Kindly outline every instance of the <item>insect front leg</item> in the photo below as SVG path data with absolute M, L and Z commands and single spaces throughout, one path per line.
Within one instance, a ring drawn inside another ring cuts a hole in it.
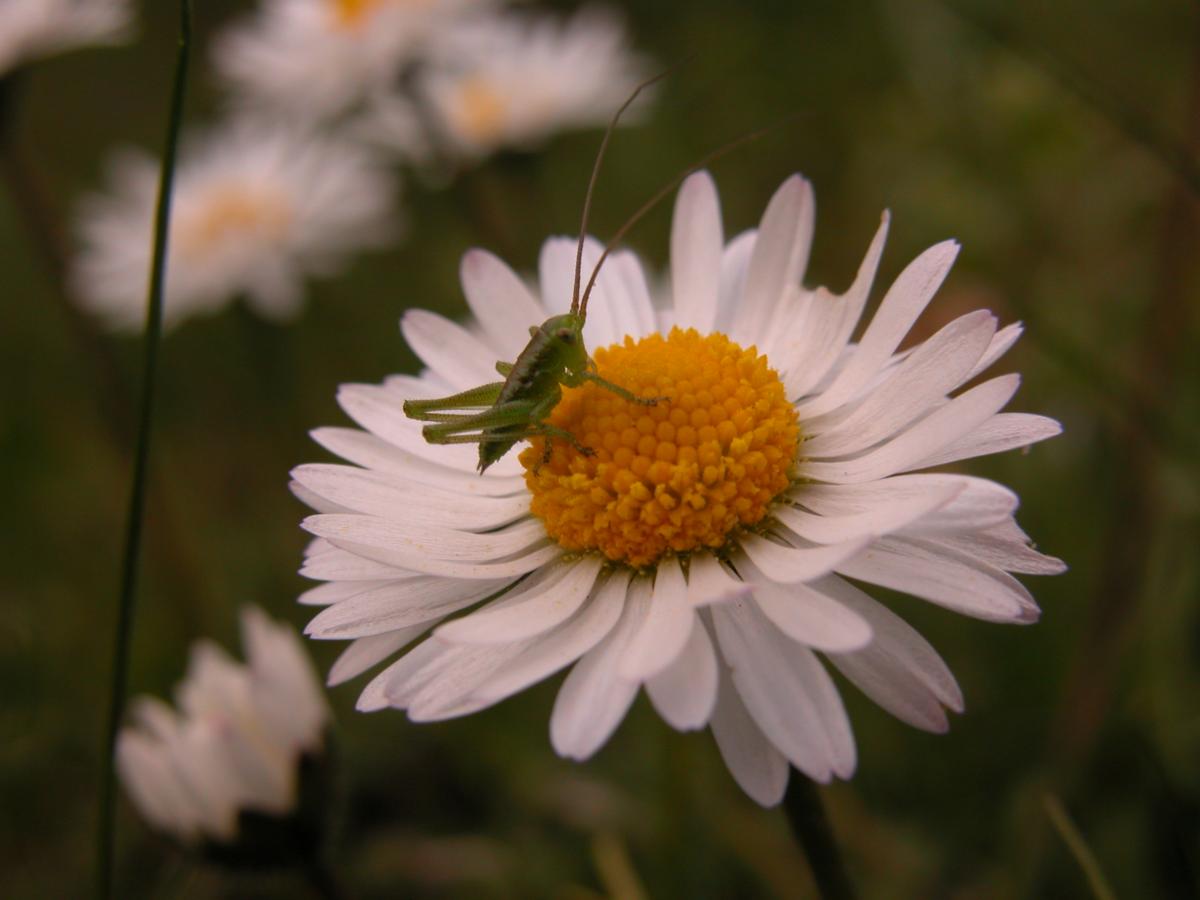
M 538 436 L 545 437 L 542 458 L 533 470 L 535 474 L 550 460 L 553 449 L 553 439 L 563 440 L 570 444 L 580 453 L 585 456 L 595 456 L 595 450 L 581 443 L 576 436 L 569 431 L 550 424 L 546 421 L 561 398 L 561 391 L 556 391 L 537 404 L 532 416 L 534 420 L 529 429 L 528 437 Z
M 630 391 L 603 378 L 594 372 L 586 371 L 579 374 L 579 380 L 592 382 L 626 400 L 640 405 L 651 406 L 670 398 L 664 396 L 649 398 L 641 398 Z
M 503 381 L 487 384 L 445 397 L 426 400 L 408 400 L 403 403 L 404 413 L 411 418 L 428 421 L 439 421 L 435 414 L 441 410 L 491 407 L 499 397 L 504 385 Z

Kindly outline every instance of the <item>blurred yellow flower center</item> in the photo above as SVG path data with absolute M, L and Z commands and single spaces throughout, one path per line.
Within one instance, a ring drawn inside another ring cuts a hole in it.
M 279 192 L 238 185 L 230 185 L 214 191 L 204 204 L 179 220 L 174 238 L 180 251 L 190 257 L 203 256 L 215 246 L 232 238 L 240 240 L 253 236 L 277 238 L 283 235 L 291 219 L 291 211 L 286 197 Z
M 545 439 L 535 438 L 521 454 L 533 513 L 544 522 L 548 534 L 569 551 L 601 551 L 607 558 L 636 567 L 648 566 L 667 554 L 722 547 L 734 530 L 760 522 L 774 499 L 788 486 L 799 439 L 798 419 L 778 376 L 754 347 L 744 349 L 721 334 L 702 336 L 694 330 L 675 329 L 665 338 L 658 334 L 597 350 L 594 357 L 600 376 L 643 397 L 664 397 L 651 407 L 630 402 L 593 383 L 567 390 L 548 422 L 571 433 L 594 454 L 588 456 L 565 440 L 553 439 L 550 459 L 543 465 Z
M 354 29 L 360 27 L 372 14 L 385 5 L 398 2 L 395 0 L 332 0 L 334 20 L 338 26 L 348 29 Z M 417 5 L 411 1 L 409 5 Z
M 457 112 L 460 128 L 470 139 L 480 142 L 486 142 L 494 139 L 501 133 L 507 114 L 507 108 L 504 97 L 485 79 L 478 77 L 472 77 L 464 80 L 459 88 Z

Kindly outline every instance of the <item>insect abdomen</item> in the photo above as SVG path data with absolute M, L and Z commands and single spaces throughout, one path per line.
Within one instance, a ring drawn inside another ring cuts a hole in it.
M 554 360 L 557 349 L 554 336 L 540 327 L 517 358 L 504 383 L 497 404 L 542 394 L 552 385 L 559 382 L 561 365 L 546 365 Z

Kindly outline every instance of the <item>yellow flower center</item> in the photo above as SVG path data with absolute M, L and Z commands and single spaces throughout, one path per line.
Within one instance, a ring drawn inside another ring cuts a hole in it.
M 179 222 L 174 239 L 183 255 L 193 258 L 202 257 L 215 246 L 232 238 L 240 240 L 254 235 L 271 238 L 279 238 L 284 234 L 291 220 L 291 210 L 286 198 L 280 192 L 241 185 L 229 185 L 214 191 L 204 204 Z
M 361 28 L 374 13 L 386 5 L 398 3 L 398 0 L 331 0 L 334 21 L 337 26 L 349 30 Z M 422 0 L 409 0 L 408 5 L 412 6 L 421 5 Z
M 779 378 L 753 346 L 745 350 L 722 334 L 701 335 L 694 330 L 673 329 L 667 338 L 657 334 L 595 351 L 598 375 L 642 397 L 663 397 L 653 407 L 630 402 L 593 383 L 566 390 L 548 423 L 568 431 L 593 454 L 586 454 L 565 440 L 553 439 L 550 457 L 544 464 L 545 439 L 535 438 L 520 457 L 532 499 L 531 507 L 553 539 L 570 551 L 600 551 L 611 560 L 642 568 L 669 554 L 724 546 L 734 530 L 760 522 L 774 499 L 788 486 L 799 439 L 798 419 Z
M 496 139 L 502 132 L 507 115 L 507 106 L 504 97 L 483 77 L 469 77 L 464 80 L 459 88 L 456 115 L 461 131 L 469 138 L 479 143 L 486 143 Z

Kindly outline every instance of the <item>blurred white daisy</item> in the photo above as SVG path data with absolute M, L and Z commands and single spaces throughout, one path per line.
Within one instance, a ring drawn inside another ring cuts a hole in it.
M 123 728 L 117 743 L 118 772 L 132 802 L 152 825 L 185 843 L 212 842 L 232 845 L 238 838 L 239 815 L 246 811 L 286 819 L 298 806 L 301 759 L 320 756 L 324 747 L 324 733 L 330 718 L 320 683 L 296 633 L 289 626 L 270 620 L 259 608 L 244 608 L 240 622 L 247 664 L 238 664 L 217 645 L 202 640 L 193 646 L 188 674 L 176 691 L 177 711 L 157 698 L 143 697 L 133 702 L 133 724 Z
M 168 327 L 195 313 L 214 310 L 241 295 L 264 316 L 286 319 L 300 308 L 305 277 L 333 274 L 355 251 L 379 245 L 394 236 L 393 179 L 373 155 L 354 144 L 248 119 L 208 134 L 186 149 L 177 168 L 174 188 L 164 315 Z M 82 246 L 72 274 L 75 291 L 82 302 L 120 328 L 139 328 L 143 322 L 159 168 L 157 160 L 127 152 L 112 165 L 109 192 L 86 200 L 78 227 Z
M 374 91 L 391 86 L 405 65 L 417 56 L 424 43 L 465 9 L 486 4 L 487 0 L 265 0 L 255 16 L 226 32 L 215 44 L 215 65 L 232 93 L 235 102 L 262 105 L 301 117 L 317 118 L 339 113 Z
M 304 594 L 302 602 L 327 606 L 306 629 L 316 639 L 354 639 L 330 674 L 332 684 L 354 677 L 433 629 L 433 634 L 368 683 L 357 704 L 361 710 L 404 708 L 415 722 L 444 719 L 481 710 L 575 662 L 554 703 L 549 735 L 558 754 L 580 760 L 593 754 L 612 734 L 642 686 L 665 721 L 679 730 L 711 727 L 731 773 L 750 796 L 766 806 L 781 800 L 791 764 L 815 780 L 850 776 L 856 765 L 855 739 L 826 662 L 884 708 L 916 727 L 939 732 L 964 704 L 957 683 L 931 645 L 861 586 L 893 588 L 987 622 L 1030 623 L 1040 615 L 1032 596 L 1010 573 L 1057 574 L 1064 565 L 1035 551 L 1013 518 L 1018 498 L 1005 487 L 977 477 L 917 471 L 1029 444 L 1059 433 L 1058 423 L 1036 415 L 1001 412 L 1019 384 L 1008 374 L 960 390 L 1012 346 L 1021 330 L 981 311 L 961 317 L 908 351 L 898 347 L 947 274 L 959 248 L 949 241 L 925 251 L 898 276 L 856 343 L 850 340 L 866 303 L 888 230 L 886 216 L 852 285 L 844 295 L 801 287 L 815 220 L 811 188 L 798 176 L 783 183 L 756 229 L 725 243 L 714 182 L 702 172 L 687 179 L 678 196 L 671 239 L 671 292 L 655 304 L 638 260 L 628 251 L 612 255 L 597 282 L 584 332 L 600 375 L 639 395 L 667 397 L 651 407 L 635 406 L 595 384 L 567 390 L 549 421 L 575 435 L 593 455 L 558 440 L 543 466 L 541 438 L 477 476 L 475 445 L 431 446 L 401 409 L 404 399 L 436 397 L 495 380 L 493 362 L 513 359 L 528 340 L 526 328 L 568 308 L 576 242 L 560 237 L 544 244 L 536 293 L 496 257 L 476 249 L 464 257 L 461 283 L 478 323 L 467 329 L 428 311 L 405 314 L 403 335 L 428 368 L 418 377 L 394 376 L 380 386 L 346 385 L 338 396 L 343 409 L 365 429 L 319 428 L 315 440 L 355 465 L 303 465 L 293 473 L 296 493 L 319 512 L 303 522 L 314 536 L 302 572 L 326 583 Z M 601 248 L 587 243 L 585 273 Z
M 129 0 L 4 0 L 0 5 L 0 75 L 28 60 L 52 55 L 86 45 L 118 43 L 128 38 L 133 11 Z
M 560 131 L 605 124 L 647 72 L 647 63 L 632 52 L 622 24 L 610 11 L 587 7 L 568 20 L 525 12 L 469 17 L 440 33 L 430 52 L 429 63 L 415 78 L 416 103 L 432 133 L 431 142 L 453 156 L 479 157 L 503 147 L 529 148 Z M 414 119 L 411 102 L 403 96 L 378 97 L 367 117 L 377 138 L 404 153 L 412 153 Z

